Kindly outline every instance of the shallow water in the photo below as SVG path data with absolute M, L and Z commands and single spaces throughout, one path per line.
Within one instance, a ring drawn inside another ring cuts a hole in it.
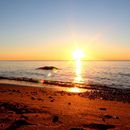
M 42 79 L 58 81 L 83 83 L 90 84 L 92 83 L 97 84 L 104 84 L 110 87 L 119 88 L 130 88 L 130 61 L 0 61 L 0 76 L 13 77 L 25 77 L 37 79 L 42 80 Z M 58 71 L 54 70 L 55 71 L 48 71 L 38 70 L 35 68 L 41 67 L 43 66 L 54 66 L 59 68 L 59 70 Z

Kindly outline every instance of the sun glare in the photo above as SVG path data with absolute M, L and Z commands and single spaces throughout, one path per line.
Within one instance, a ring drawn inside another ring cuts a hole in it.
M 74 88 L 70 88 L 70 92 L 79 93 L 80 91 L 80 89 L 76 87 L 72 87 Z
M 82 50 L 78 49 L 77 50 L 73 52 L 73 57 L 75 60 L 79 60 L 84 57 L 84 54 Z

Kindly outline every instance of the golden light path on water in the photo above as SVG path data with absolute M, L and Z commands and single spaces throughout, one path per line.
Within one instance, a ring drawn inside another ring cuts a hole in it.
M 76 87 L 72 87 L 74 88 L 68 88 L 64 91 L 75 93 L 82 93 L 87 91 L 91 91 L 89 90 Z
M 77 61 L 76 59 L 76 69 L 75 67 L 76 71 L 75 69 L 76 76 L 74 80 L 74 82 L 79 83 L 81 83 L 83 80 L 81 74 L 81 68 L 82 70 L 81 66 L 81 62 L 79 58 Z
M 73 52 L 73 57 L 75 60 L 75 72 L 76 76 L 74 80 L 75 83 L 81 83 L 83 80 L 82 75 L 81 71 L 82 73 L 82 66 L 81 61 L 82 63 L 81 58 L 85 57 L 84 56 L 84 54 L 82 50 L 80 49 L 78 49 Z
M 82 66 L 81 61 L 82 63 L 81 59 L 84 55 L 82 51 L 82 50 L 79 49 L 77 50 L 73 53 L 73 56 L 75 60 L 75 75 L 76 75 L 74 79 L 74 83 L 83 83 L 82 72 Z M 75 92 L 76 93 L 85 92 L 86 90 L 76 87 L 71 88 L 67 89 L 70 91 L 68 92 Z

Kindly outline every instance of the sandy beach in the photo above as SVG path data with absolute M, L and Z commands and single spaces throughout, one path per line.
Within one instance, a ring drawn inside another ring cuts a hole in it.
M 29 87 L 21 85 L 5 84 L 0 84 L 0 130 L 17 130 L 15 129 L 23 130 L 87 130 L 92 129 L 105 130 L 109 129 L 122 130 L 130 130 L 130 104 L 117 101 L 113 101 L 100 99 L 96 98 L 95 99 L 87 98 L 78 93 L 72 93 L 60 91 L 51 91 L 50 89 L 44 88 Z

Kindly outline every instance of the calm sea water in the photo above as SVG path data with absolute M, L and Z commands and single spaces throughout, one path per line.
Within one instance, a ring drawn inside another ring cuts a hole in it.
M 42 79 L 52 80 L 68 82 L 67 81 L 82 83 L 88 83 L 103 84 L 107 85 L 111 87 L 122 88 L 130 88 L 130 61 L 0 61 L 0 76 L 13 77 L 26 77 L 33 78 L 41 80 Z M 59 68 L 59 70 L 57 71 L 50 71 L 36 70 L 36 68 L 41 67 L 43 66 L 54 66 Z

